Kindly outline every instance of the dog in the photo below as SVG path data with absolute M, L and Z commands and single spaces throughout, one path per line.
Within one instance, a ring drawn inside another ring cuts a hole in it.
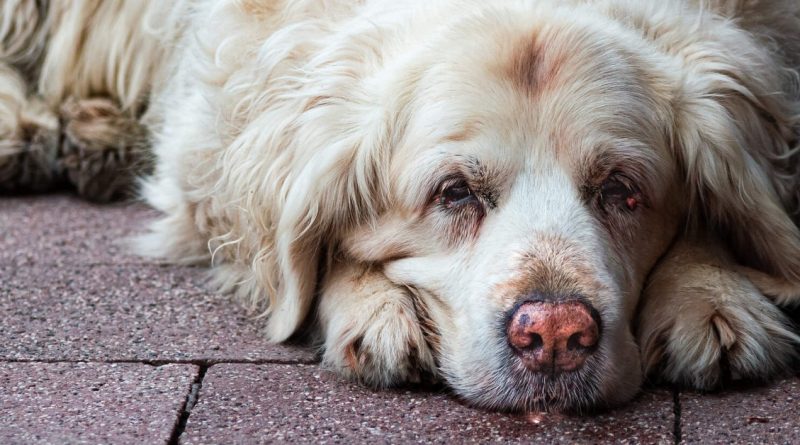
M 469 404 L 492 410 L 545 410 L 583 412 L 627 402 L 648 378 L 708 391 L 731 379 L 765 380 L 789 370 L 800 338 L 778 307 L 800 303 L 800 132 L 800 4 L 793 0 L 509 0 L 505 1 L 265 0 L 87 1 L 5 0 L 0 9 L 0 186 L 9 193 L 71 184 L 85 198 L 104 202 L 136 187 L 147 202 L 163 213 L 134 244 L 143 255 L 180 264 L 211 264 L 216 285 L 267 317 L 266 337 L 276 343 L 305 332 L 318 341 L 324 366 L 376 388 L 440 379 Z

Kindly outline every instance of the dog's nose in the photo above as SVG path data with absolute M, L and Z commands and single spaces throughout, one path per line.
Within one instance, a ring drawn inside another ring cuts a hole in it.
M 522 360 L 526 367 L 532 371 L 552 373 L 573 371 L 579 369 L 594 351 L 600 339 L 599 315 L 587 304 L 578 300 L 566 301 L 536 301 L 524 302 L 513 312 L 507 327 L 507 335 L 509 343 Z

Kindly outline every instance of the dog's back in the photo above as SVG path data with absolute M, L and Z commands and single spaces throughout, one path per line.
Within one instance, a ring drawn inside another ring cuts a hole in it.
M 81 194 L 90 199 L 105 201 L 128 191 L 136 175 L 146 171 L 147 131 L 138 121 L 146 109 L 151 88 L 164 64 L 168 46 L 163 44 L 175 27 L 172 14 L 183 7 L 181 2 L 133 1 L 77 1 L 7 0 L 0 5 L 0 144 L 0 190 L 13 191 L 45 190 L 71 181 Z
M 151 143 L 141 119 L 151 101 L 153 88 L 162 85 L 176 63 L 169 56 L 179 45 L 181 34 L 195 13 L 214 8 L 223 9 L 230 2 L 208 0 L 154 1 L 106 1 L 100 0 L 51 2 L 43 0 L 6 0 L 0 7 L 0 168 L 0 190 L 17 191 L 46 189 L 66 181 L 74 183 L 80 193 L 90 199 L 105 200 L 129 191 L 134 177 L 148 170 L 147 146 Z M 794 71 L 800 68 L 800 3 L 792 0 L 688 0 L 687 6 L 704 7 L 731 19 L 757 36 Z M 326 14 L 345 14 L 356 7 L 343 3 L 340 9 L 314 1 L 284 3 L 249 0 L 237 3 L 257 20 L 279 27 L 275 20 L 263 18 L 275 15 L 277 21 L 291 21 L 292 17 Z M 605 0 L 596 3 L 613 15 L 615 10 L 624 16 L 635 10 L 648 11 L 648 3 L 637 0 Z M 787 71 L 785 92 L 796 96 L 799 90 L 795 72 Z M 779 165 L 789 175 L 800 176 L 799 165 Z M 794 192 L 786 204 L 795 209 L 800 208 L 800 200 Z M 144 120 L 152 126 L 159 122 L 160 113 L 151 113 Z M 783 190 L 798 189 L 795 183 Z

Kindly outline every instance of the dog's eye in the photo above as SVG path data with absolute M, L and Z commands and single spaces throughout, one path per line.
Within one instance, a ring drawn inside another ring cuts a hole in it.
M 459 207 L 473 202 L 477 202 L 477 198 L 473 193 L 466 181 L 460 179 L 444 183 L 439 198 L 439 203 L 446 208 L 450 209 Z
M 642 194 L 629 178 L 619 174 L 613 174 L 604 181 L 599 190 L 600 200 L 605 209 L 616 208 L 631 211 L 637 210 L 642 203 Z

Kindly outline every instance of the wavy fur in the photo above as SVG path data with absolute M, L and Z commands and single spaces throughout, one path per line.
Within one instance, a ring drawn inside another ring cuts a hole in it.
M 703 234 L 724 240 L 720 262 L 730 273 L 726 282 L 742 304 L 772 305 L 764 295 L 786 305 L 800 302 L 800 151 L 797 132 L 800 127 L 800 5 L 791 0 L 606 0 L 412 1 L 276 0 L 84 1 L 6 0 L 0 7 L 0 185 L 11 190 L 52 182 L 65 174 L 86 196 L 98 196 L 121 167 L 106 160 L 141 158 L 139 147 L 151 144 L 156 170 L 141 181 L 141 194 L 163 214 L 136 243 L 140 253 L 176 263 L 211 263 L 218 286 L 268 317 L 268 339 L 282 342 L 307 324 L 324 336 L 326 364 L 375 386 L 387 386 L 428 374 L 441 376 L 471 402 L 492 408 L 519 409 L 548 405 L 574 410 L 623 401 L 634 394 L 643 376 L 638 363 L 622 363 L 637 347 L 630 327 L 644 290 L 638 333 L 646 370 L 662 369 L 667 378 L 704 387 L 719 383 L 720 345 L 708 342 L 681 356 L 686 326 L 673 319 L 669 303 L 679 297 L 668 278 L 714 261 L 672 249 L 685 239 L 702 245 Z M 494 329 L 496 316 L 510 309 L 519 293 L 542 285 L 529 274 L 545 265 L 583 294 L 608 321 L 607 335 L 591 366 L 567 380 L 553 381 L 524 373 Z M 702 334 L 725 328 L 726 340 L 744 342 L 741 373 L 755 377 L 773 375 L 790 359 L 793 337 L 775 310 L 760 321 L 732 307 L 689 327 Z M 452 223 L 431 209 L 434 183 L 441 172 L 482 176 L 489 207 L 506 216 Z M 584 198 L 612 168 L 623 168 L 654 199 L 638 222 L 601 215 Z M 602 137 L 564 130 L 576 122 L 594 129 L 603 119 L 617 124 Z M 556 196 L 534 211 L 521 189 L 533 196 Z M 118 145 L 110 148 L 109 135 L 135 134 Z M 461 287 L 440 278 L 464 273 Z M 752 357 L 768 357 L 769 366 L 754 367 Z M 481 150 L 472 149 L 476 140 L 493 142 Z M 504 235 L 509 251 L 495 250 Z M 709 299 L 685 304 L 714 307 Z M 469 224 L 470 230 L 453 231 L 454 224 Z M 506 156 L 488 167 L 481 160 Z M 59 144 L 71 134 L 70 151 Z M 524 174 L 512 168 L 529 164 Z

